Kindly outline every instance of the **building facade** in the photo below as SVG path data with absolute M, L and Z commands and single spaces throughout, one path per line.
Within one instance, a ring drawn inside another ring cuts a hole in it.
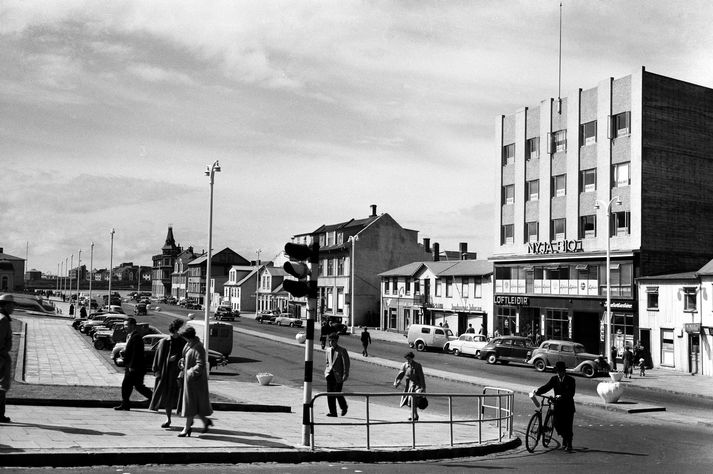
M 182 248 L 176 244 L 173 234 L 172 226 L 169 226 L 166 239 L 160 253 L 152 257 L 153 264 L 151 292 L 153 296 L 160 297 L 166 297 L 171 296 L 172 274 L 174 267 L 176 257 L 182 252 Z
M 171 295 L 179 301 L 188 297 L 188 284 L 189 272 L 188 263 L 189 263 L 197 258 L 192 246 L 190 246 L 178 254 L 175 260 L 173 272 L 171 274 Z
M 250 262 L 229 248 L 224 249 L 211 255 L 211 273 L 210 277 L 211 283 L 211 306 L 215 307 L 224 293 L 224 285 L 228 280 L 229 273 L 231 268 L 236 265 L 249 265 Z M 205 304 L 205 295 L 207 280 L 207 254 L 203 254 L 188 263 L 188 268 L 189 272 L 188 276 L 187 299 L 201 304 Z
M 261 266 L 258 273 L 259 283 L 257 291 L 257 308 L 258 312 L 266 312 L 277 311 L 281 313 L 286 312 L 290 312 L 297 317 L 303 317 L 302 313 L 296 307 L 288 308 L 288 304 L 290 295 L 283 287 L 282 283 L 287 275 L 286 271 L 282 267 L 277 267 L 270 265 Z
M 4 253 L 4 249 L 0 246 L 0 291 L 4 292 L 21 291 L 25 288 L 24 278 L 25 268 L 25 260 L 21 258 Z
M 640 339 L 636 277 L 670 273 L 703 266 L 713 250 L 713 222 L 708 217 L 713 209 L 713 160 L 709 152 L 713 144 L 713 90 L 645 71 L 641 69 L 621 79 L 606 79 L 591 89 L 574 91 L 567 98 L 546 100 L 534 107 L 525 107 L 510 115 L 496 118 L 497 191 L 496 202 L 497 235 L 492 259 L 495 265 L 495 326 L 503 333 L 523 333 L 527 327 L 537 327 L 542 338 L 568 338 L 583 343 L 589 351 L 604 352 L 607 285 L 611 290 L 612 337 L 620 333 L 628 340 Z M 608 245 L 612 264 L 605 265 Z
M 257 270 L 259 266 L 247 266 L 237 265 L 230 268 L 228 280 L 224 286 L 223 298 L 221 304 L 229 304 L 233 310 L 237 310 L 241 312 L 255 312 L 256 304 Z

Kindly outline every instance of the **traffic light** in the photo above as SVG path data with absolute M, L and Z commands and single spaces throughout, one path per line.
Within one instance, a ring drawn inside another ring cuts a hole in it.
M 319 260 L 319 243 L 314 243 L 309 245 L 290 243 L 285 244 L 285 252 L 291 259 L 291 261 L 285 262 L 283 267 L 286 272 L 298 280 L 283 280 L 283 288 L 294 297 L 299 298 L 304 297 L 313 298 L 317 298 L 317 288 L 316 273 L 314 276 L 312 271 L 316 271 Z

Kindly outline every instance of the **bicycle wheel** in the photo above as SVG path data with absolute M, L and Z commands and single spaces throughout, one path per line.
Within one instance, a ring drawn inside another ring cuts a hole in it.
M 546 414 L 542 428 L 542 443 L 544 447 L 548 447 L 553 436 L 554 431 L 553 422 L 554 417 L 552 411 L 548 410 L 547 414 Z
M 528 424 L 525 441 L 526 448 L 528 452 L 533 453 L 539 441 L 541 425 L 541 414 L 537 411 L 531 418 Z

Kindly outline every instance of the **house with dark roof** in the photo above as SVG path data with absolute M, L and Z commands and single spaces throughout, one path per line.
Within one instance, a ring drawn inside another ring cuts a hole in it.
M 445 260 L 417 261 L 380 273 L 381 283 L 381 303 L 382 327 L 388 330 L 406 333 L 410 324 L 446 325 L 458 334 L 464 333 L 471 324 L 476 332 L 480 331 L 481 325 L 486 333 L 492 333 L 493 289 L 493 262 L 485 260 L 463 260 Z M 468 254 L 461 251 L 462 258 L 467 258 Z
M 323 225 L 311 232 L 293 235 L 293 243 L 310 244 L 315 241 L 320 244 L 318 278 L 318 319 L 323 318 L 335 319 L 352 326 L 380 326 L 380 280 L 379 273 L 410 262 L 428 259 L 430 255 L 425 246 L 418 242 L 418 231 L 404 228 L 397 223 L 388 213 L 377 215 L 376 205 L 371 205 L 371 215 L 361 219 L 352 219 L 334 224 Z M 306 298 L 291 298 L 289 302 L 291 313 L 306 318 Z
M 4 253 L 4 248 L 0 247 L 0 291 L 8 292 L 9 291 L 22 291 L 25 287 L 24 278 L 25 268 L 25 260 L 21 258 Z
M 224 291 L 224 285 L 228 280 L 230 269 L 236 265 L 249 265 L 250 261 L 235 252 L 231 249 L 226 247 L 225 249 L 211 255 L 211 275 L 207 279 L 207 262 L 208 258 L 206 253 L 196 258 L 188 263 L 189 274 L 188 281 L 187 298 L 201 304 L 205 304 L 205 298 L 206 284 L 210 279 L 211 297 L 211 306 L 215 307 L 221 302 Z
M 292 312 L 297 317 L 302 317 L 301 313 L 296 311 L 296 307 L 292 307 L 291 311 L 288 307 L 290 294 L 283 288 L 283 282 L 288 273 L 281 267 L 276 267 L 272 265 L 261 266 L 258 273 L 259 279 L 259 284 L 257 292 L 257 296 L 258 312 L 268 312 L 273 311 L 284 312 Z
M 241 312 L 255 312 L 256 302 L 257 272 L 258 265 L 235 265 L 230 269 L 228 280 L 223 287 L 223 296 L 220 305 L 229 305 L 233 310 L 237 310 Z
M 187 298 L 188 281 L 189 273 L 188 263 L 189 263 L 197 258 L 192 246 L 189 246 L 188 248 L 180 252 L 175 258 L 173 271 L 171 274 L 171 295 L 178 300 Z

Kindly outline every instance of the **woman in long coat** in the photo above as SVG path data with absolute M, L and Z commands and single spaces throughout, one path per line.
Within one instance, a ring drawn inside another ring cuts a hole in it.
M 205 348 L 196 335 L 195 329 L 189 325 L 180 335 L 187 341 L 183 351 L 182 365 L 183 375 L 182 414 L 186 419 L 185 429 L 177 436 L 181 437 L 190 436 L 194 417 L 198 416 L 204 424 L 203 433 L 208 432 L 209 427 L 213 425 L 212 420 L 206 417 L 213 413 L 209 398 L 208 379 L 208 369 Z
M 182 357 L 186 341 L 179 335 L 179 331 L 185 321 L 176 318 L 169 326 L 170 337 L 161 340 L 158 344 L 153 363 L 153 371 L 155 375 L 155 385 L 149 409 L 156 411 L 161 408 L 165 409 L 167 420 L 160 426 L 167 429 L 171 424 L 171 411 L 176 408 L 181 391 L 178 380 L 180 371 L 179 366 L 179 361 Z
M 398 387 L 404 377 L 406 380 L 406 384 L 404 388 L 404 393 L 420 393 L 426 390 L 425 378 L 421 364 L 414 361 L 414 355 L 412 351 L 405 354 L 406 361 L 402 366 L 395 379 L 394 383 L 394 387 Z M 417 403 L 413 403 L 414 396 L 410 395 L 404 395 L 401 399 L 400 406 L 408 405 L 412 411 L 412 416 L 408 420 L 418 421 Z

